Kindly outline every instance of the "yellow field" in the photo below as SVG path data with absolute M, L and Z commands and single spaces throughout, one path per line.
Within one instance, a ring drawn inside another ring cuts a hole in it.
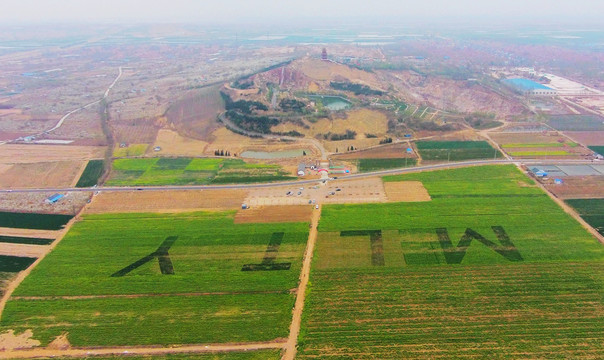
M 131 144 L 126 147 L 121 147 L 117 143 L 113 152 L 113 157 L 123 157 L 136 156 L 140 156 L 144 155 L 149 145 L 147 144 Z
M 164 155 L 187 156 L 199 156 L 203 155 L 208 143 L 203 141 L 184 137 L 179 134 L 175 131 L 168 129 L 159 130 L 153 147 L 159 146 L 162 149 L 156 154 Z

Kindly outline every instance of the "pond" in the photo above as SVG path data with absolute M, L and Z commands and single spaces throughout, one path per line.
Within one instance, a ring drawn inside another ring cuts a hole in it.
M 243 158 L 262 159 L 270 159 L 293 158 L 303 156 L 304 152 L 308 155 L 312 154 L 309 150 L 305 149 L 295 149 L 291 150 L 286 150 L 269 152 L 265 151 L 245 151 L 239 155 Z
M 333 111 L 343 110 L 351 107 L 352 103 L 346 99 L 342 97 L 336 96 L 312 95 L 308 95 L 309 99 L 320 102 L 326 107 L 330 110 Z

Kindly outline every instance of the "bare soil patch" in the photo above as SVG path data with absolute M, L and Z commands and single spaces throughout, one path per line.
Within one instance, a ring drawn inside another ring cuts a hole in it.
M 176 131 L 168 129 L 162 129 L 158 131 L 153 147 L 159 146 L 162 149 L 156 154 L 161 155 L 188 156 L 199 156 L 203 155 L 208 143 L 203 141 L 184 137 L 177 133 Z
M 0 193 L 0 210 L 5 211 L 28 212 L 36 212 L 60 214 L 75 214 L 85 205 L 91 194 L 88 192 L 73 192 L 61 193 L 65 196 L 56 203 L 52 204 L 48 204 L 44 201 L 55 192 L 47 192 L 39 193 Z
M 121 143 L 151 143 L 155 138 L 159 127 L 156 120 L 150 119 L 137 119 L 126 121 L 127 120 L 113 122 L 112 125 L 116 142 Z
M 563 199 L 579 199 L 600 198 L 604 198 L 604 176 L 578 176 L 576 177 L 564 177 L 564 181 L 563 184 L 557 185 L 553 183 L 553 180 L 544 183 L 544 186 L 557 197 Z
M 38 238 L 55 239 L 58 235 L 59 231 L 45 230 L 26 229 L 14 228 L 8 228 L 0 227 L 0 235 L 7 236 L 29 237 Z
M 32 339 L 33 333 L 31 330 L 27 330 L 21 334 L 16 335 L 13 330 L 9 330 L 4 333 L 0 335 L 0 351 L 9 351 L 19 349 L 27 349 L 35 347 L 40 345 L 40 341 Z
M 248 194 L 246 190 L 185 190 L 181 191 L 146 191 L 116 192 L 102 192 L 98 195 L 93 197 L 92 203 L 84 209 L 86 213 L 108 213 L 131 212 L 169 212 L 190 211 L 198 209 L 214 209 L 219 210 L 240 208 L 244 198 Z
M 92 159 L 101 159 L 104 157 L 105 147 L 91 146 L 50 145 L 9 144 L 0 146 L 0 163 L 32 163 L 43 162 L 66 161 L 82 161 Z
M 421 182 L 417 181 L 403 181 L 399 182 L 385 182 L 384 185 L 385 191 L 389 202 L 411 202 L 430 201 L 431 199 L 430 195 Z
M 343 78 L 353 82 L 365 84 L 375 89 L 383 90 L 379 81 L 375 75 L 371 73 L 339 64 L 327 61 L 323 61 L 316 59 L 305 59 L 293 62 L 292 64 L 291 69 L 298 70 L 311 79 L 321 81 L 331 81 Z
M 170 106 L 166 113 L 169 123 L 174 124 L 179 133 L 196 138 L 207 141 L 211 139 L 210 135 L 218 128 L 221 127 L 216 118 L 219 113 L 224 110 L 224 104 L 220 94 L 220 85 L 192 91 Z
M 283 205 L 281 206 L 264 206 L 252 207 L 246 210 L 240 209 L 235 216 L 235 223 L 263 223 L 286 222 L 298 222 L 309 221 L 314 207 L 310 205 Z
M 53 187 L 68 187 L 73 185 L 74 181 L 80 176 L 87 161 L 58 161 L 56 162 L 28 163 L 14 164 L 0 175 L 0 187 L 7 188 L 30 188 Z
M 45 254 L 48 250 L 48 246 L 38 245 L 19 244 L 7 243 L 0 243 L 0 255 L 15 256 L 22 257 L 37 258 Z
M 567 131 L 563 133 L 569 136 L 578 142 L 588 146 L 604 146 L 604 131 Z

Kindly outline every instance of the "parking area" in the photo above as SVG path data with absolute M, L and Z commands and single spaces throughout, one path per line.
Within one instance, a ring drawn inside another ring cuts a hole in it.
M 387 198 L 384 190 L 384 186 L 380 178 L 370 178 L 357 180 L 319 182 L 315 185 L 300 187 L 289 186 L 274 188 L 257 189 L 250 191 L 244 202 L 246 204 L 251 207 L 256 206 L 281 205 L 308 205 L 338 203 L 362 203 L 385 202 Z

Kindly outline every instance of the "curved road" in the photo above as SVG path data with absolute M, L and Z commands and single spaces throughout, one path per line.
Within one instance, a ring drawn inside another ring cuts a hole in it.
M 176 185 L 154 186 L 138 186 L 82 188 L 45 188 L 23 189 L 6 189 L 0 190 L 0 193 L 28 193 L 51 192 L 72 192 L 109 191 L 113 192 L 138 190 L 143 191 L 197 190 L 238 189 L 271 188 L 271 187 L 294 186 L 319 182 L 323 179 L 310 179 L 306 180 L 301 180 L 267 183 L 240 184 L 224 185 Z M 402 174 L 450 168 L 456 168 L 483 165 L 508 164 L 522 164 L 526 165 L 537 164 L 591 164 L 591 161 L 577 160 L 554 160 L 534 159 L 514 160 L 502 159 L 492 160 L 478 160 L 428 165 L 406 168 L 400 168 L 364 173 L 351 174 L 337 179 L 344 181 L 354 179 L 374 177 L 378 176 Z

